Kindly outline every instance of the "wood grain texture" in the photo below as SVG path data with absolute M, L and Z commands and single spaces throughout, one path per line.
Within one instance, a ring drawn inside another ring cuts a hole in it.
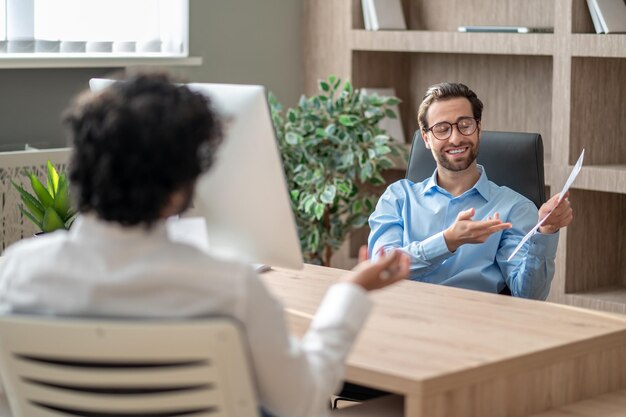
M 572 4 L 579 0 L 555 0 L 554 3 L 555 10 L 554 25 L 554 33 L 561 39 L 570 35 L 571 34 L 572 28 L 572 19 L 574 4 Z
M 354 30 L 349 33 L 349 42 L 353 50 L 393 51 L 400 52 L 435 52 L 515 55 L 551 55 L 555 48 L 555 37 L 550 34 L 527 34 L 523 35 L 502 33 L 468 33 L 433 31 L 385 31 L 377 32 L 361 30 Z
M 570 294 L 566 294 L 565 303 L 591 309 L 602 310 L 622 314 L 626 314 L 626 286 L 607 286 L 586 291 Z
M 595 33 L 594 27 L 586 0 L 571 0 L 571 33 Z
M 626 194 L 626 163 L 619 165 L 596 165 L 584 166 L 576 180 L 575 184 L 575 188 L 585 190 L 607 192 L 613 192 L 621 194 Z M 572 165 L 555 167 L 556 171 L 571 173 Z
M 585 354 L 579 357 L 567 360 L 556 360 L 554 364 L 527 369 L 514 374 L 510 374 L 487 379 L 478 383 L 459 389 L 452 389 L 425 401 L 424 416 L 435 417 L 457 416 L 474 417 L 502 416 L 521 417 L 533 413 L 569 404 L 607 392 L 613 392 L 624 386 L 624 371 L 623 362 L 626 357 L 626 348 L 622 347 L 604 351 Z M 609 373 L 598 373 L 598 368 L 608 370 Z M 587 378 L 584 382 L 579 380 L 580 376 Z
M 571 27 L 570 23 L 571 13 L 571 0 L 556 0 L 556 6 L 561 13 L 557 13 L 557 29 L 561 30 L 556 35 L 557 46 L 552 60 L 553 81 L 552 86 L 552 138 L 550 152 L 552 166 L 562 166 L 568 163 L 568 154 L 562 150 L 569 148 L 570 129 L 571 71 L 571 59 L 570 52 L 571 46 L 569 40 Z
M 594 398 L 563 406 L 547 412 L 532 415 L 531 417 L 596 417 L 600 416 L 605 417 L 626 417 L 626 389 L 598 396 Z
M 569 37 L 571 44 L 572 56 L 589 57 L 605 57 L 626 58 L 626 35 L 620 34 L 599 35 L 595 34 L 574 34 Z
M 426 90 L 430 85 L 444 81 L 461 82 L 473 89 L 484 104 L 482 124 L 484 130 L 535 132 L 541 132 L 548 159 L 550 157 L 551 127 L 552 77 L 551 59 L 546 57 L 522 56 L 437 54 L 412 54 L 411 90 L 414 95 L 412 114 L 417 114 L 417 106 Z
M 503 367 L 520 370 L 526 365 L 536 366 L 558 357 L 577 356 L 583 349 L 603 346 L 603 341 L 619 344 L 626 334 L 626 318 L 547 303 L 410 281 L 405 281 L 371 295 L 376 306 L 359 340 L 364 344 L 356 348 L 357 358 L 363 354 L 363 365 L 368 366 L 367 353 L 393 348 L 398 355 L 385 355 L 386 370 L 410 381 L 414 378 L 429 379 L 433 393 L 444 384 L 457 384 L 461 379 L 474 380 L 474 376 L 487 375 L 486 366 Z M 344 274 L 351 273 L 341 270 L 306 265 L 302 271 L 292 271 L 278 268 L 262 275 L 262 279 L 285 304 L 286 308 L 310 315 L 314 314 L 318 304 L 328 287 Z M 403 346 L 389 340 L 398 338 L 407 342 L 412 355 L 406 355 Z M 505 363 L 514 357 L 517 362 L 521 356 L 523 363 Z M 478 366 L 483 369 L 476 374 L 471 369 Z M 430 358 L 425 362 L 417 358 Z
M 408 137 L 404 139 L 409 143 L 416 126 L 415 117 L 411 106 L 414 99 L 409 86 L 410 63 L 409 56 L 403 53 L 385 52 L 364 52 L 356 51 L 352 53 L 352 79 L 355 87 L 361 88 L 365 87 L 378 88 L 394 88 L 397 97 L 403 101 L 399 106 L 400 115 L 405 133 Z
M 450 417 L 458 416 L 469 417 L 524 416 L 617 390 L 626 388 L 626 317 L 546 303 L 415 282 L 405 281 L 394 286 L 372 294 L 375 307 L 348 360 L 347 380 L 406 395 L 405 407 L 407 416 Z M 263 274 L 262 279 L 293 315 L 296 311 L 299 317 L 312 317 L 324 293 L 345 271 L 306 265 L 303 271 L 276 270 Z
M 324 79 L 333 74 L 345 79 L 350 77 L 351 58 L 347 50 L 347 33 L 352 21 L 351 0 L 336 0 L 330 1 L 304 0 L 303 6 L 304 20 L 304 66 L 305 94 L 310 95 L 318 92 L 317 83 L 319 79 Z
M 609 193 L 578 190 L 571 190 L 570 199 L 574 207 L 576 217 L 574 222 L 569 226 L 567 236 L 567 281 L 565 287 L 565 293 L 574 293 L 587 291 L 608 286 L 626 285 L 626 219 L 624 215 L 626 211 L 626 194 Z
M 626 59 L 610 58 L 572 58 L 572 90 L 570 156 L 569 163 L 574 164 L 578 155 L 583 148 L 588 149 L 585 158 L 586 165 L 626 164 Z
M 410 2 L 408 24 L 409 29 L 426 30 L 456 31 L 459 25 L 504 25 L 550 27 L 554 27 L 554 1 L 546 0 L 527 0 L 523 1 L 509 0 L 483 0 L 479 2 L 473 2 L 462 0 L 415 0 Z

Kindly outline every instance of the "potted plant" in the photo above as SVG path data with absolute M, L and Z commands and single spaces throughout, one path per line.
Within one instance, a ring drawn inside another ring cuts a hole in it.
M 13 181 L 11 181 L 14 188 L 19 192 L 23 205 L 19 206 L 22 214 L 36 225 L 42 232 L 47 233 L 60 229 L 68 229 L 73 221 L 76 213 L 71 209 L 69 190 L 69 183 L 64 173 L 60 176 L 52 164 L 48 159 L 47 164 L 47 173 L 48 175 L 45 187 L 42 183 L 32 172 L 27 173 L 33 193 L 28 192 L 24 188 Z
M 366 185 L 381 185 L 385 183 L 382 172 L 394 166 L 390 154 L 407 156 L 404 147 L 390 143 L 390 138 L 379 126 L 379 122 L 386 117 L 396 118 L 395 114 L 389 107 L 399 103 L 397 98 L 362 94 L 347 81 L 342 85 L 341 80 L 331 75 L 327 80 L 319 81 L 320 94 L 310 97 L 302 96 L 297 107 L 284 110 L 275 97 L 270 94 L 270 103 L 273 121 L 276 130 L 292 204 L 296 219 L 303 254 L 307 262 L 329 265 L 333 252 L 341 246 L 350 231 L 364 226 L 375 205 L 377 198 Z

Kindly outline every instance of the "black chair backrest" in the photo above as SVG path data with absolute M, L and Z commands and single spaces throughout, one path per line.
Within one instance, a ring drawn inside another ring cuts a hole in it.
M 541 135 L 537 133 L 483 131 L 481 135 L 478 163 L 484 166 L 489 180 L 500 186 L 507 186 L 533 201 L 538 208 L 546 201 L 544 172 L 543 147 Z M 424 146 L 420 130 L 417 130 L 414 135 L 407 171 L 406 178 L 414 182 L 420 182 L 431 176 L 436 167 L 431 151 Z

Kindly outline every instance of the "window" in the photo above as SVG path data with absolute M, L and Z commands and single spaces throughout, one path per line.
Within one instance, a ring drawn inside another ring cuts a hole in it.
M 188 53 L 188 0 L 0 0 L 0 41 L 3 45 L 0 49 L 1 53 L 42 54 L 102 54 L 116 56 L 159 56 L 186 57 Z
M 6 39 L 6 4 L 5 0 L 0 0 L 0 43 L 3 43 Z

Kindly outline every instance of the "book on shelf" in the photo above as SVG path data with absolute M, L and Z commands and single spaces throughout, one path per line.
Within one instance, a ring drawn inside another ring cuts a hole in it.
M 510 33 L 553 33 L 553 27 L 540 27 L 518 26 L 459 26 L 458 29 L 459 32 L 487 32 Z
M 406 30 L 406 23 L 402 9 L 401 0 L 361 0 L 365 29 L 374 31 L 381 30 Z
M 598 15 L 596 11 L 595 3 L 591 0 L 587 0 L 587 4 L 592 20 L 594 27 L 595 30 L 597 34 L 603 33 L 603 28 L 601 23 L 600 23 Z
M 626 3 L 622 0 L 586 0 L 596 33 L 626 33 Z
M 386 117 L 380 121 L 378 127 L 386 131 L 387 135 L 389 135 L 392 141 L 401 144 L 405 144 L 405 136 L 401 121 L 398 104 L 390 106 L 390 109 L 396 114 L 396 118 L 392 118 Z M 380 97 L 396 97 L 394 88 L 361 88 L 361 94 L 368 95 L 377 95 Z
M 371 5 L 371 0 L 361 0 L 362 9 L 364 22 L 364 26 L 366 30 L 373 30 L 372 28 L 371 19 L 370 17 L 372 13 L 370 5 Z

